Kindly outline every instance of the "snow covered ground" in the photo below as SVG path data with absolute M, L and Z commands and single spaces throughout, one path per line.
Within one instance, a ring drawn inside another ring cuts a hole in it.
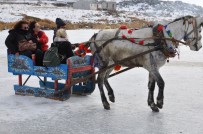
M 122 15 L 118 17 L 116 17 L 112 15 L 107 15 L 106 12 L 102 11 L 86 10 L 79 10 L 66 7 L 56 7 L 50 4 L 40 6 L 34 5 L 11 4 L 3 4 L 1 5 L 0 6 L 0 21 L 7 22 L 13 22 L 21 20 L 24 17 L 21 15 L 25 14 L 29 16 L 37 17 L 43 19 L 48 19 L 54 21 L 55 21 L 56 18 L 59 17 L 65 20 L 73 23 L 82 22 L 95 23 L 99 22 L 102 23 L 101 20 L 107 20 L 111 23 L 115 23 L 119 21 L 122 22 L 130 21 L 129 20 L 129 18 L 124 15 L 120 14 Z
M 203 133 L 203 81 L 203 49 L 197 52 L 190 51 L 188 47 L 181 46 L 181 52 L 180 59 L 172 59 L 160 70 L 166 84 L 165 89 L 165 104 L 163 109 L 158 113 L 153 113 L 147 105 L 147 97 L 148 91 L 147 87 L 148 79 L 148 75 L 147 71 L 141 68 L 137 68 L 117 76 L 110 79 L 110 82 L 114 90 L 116 99 L 115 105 L 111 103 L 111 110 L 108 111 L 104 110 L 100 99 L 100 95 L 97 86 L 92 95 L 86 96 L 73 96 L 68 100 L 63 102 L 40 98 L 24 96 L 18 96 L 14 95 L 13 84 L 17 83 L 17 77 L 7 72 L 7 67 L 6 48 L 4 44 L 4 41 L 9 31 L 2 31 L 0 34 L 0 90 L 0 134 L 125 134 L 194 134 L 199 134 Z M 68 32 L 67 30 L 71 43 L 86 41 L 98 30 L 73 30 Z M 28 84 L 37 86 L 38 80 L 34 77 Z M 49 45 L 52 39 L 53 31 L 45 31 L 48 35 L 50 39 Z
M 117 5 L 117 9 L 118 11 L 117 13 L 113 13 L 105 11 L 86 10 L 72 9 L 74 8 L 64 7 L 56 7 L 51 4 L 42 4 L 41 6 L 32 4 L 27 5 L 17 4 L 1 4 L 0 7 L 0 21 L 7 22 L 14 22 L 22 19 L 25 14 L 29 16 L 31 16 L 43 19 L 48 19 L 54 21 L 58 17 L 62 18 L 63 19 L 72 23 L 78 23 L 82 22 L 91 23 L 108 23 L 113 24 L 126 22 L 129 23 L 134 20 L 131 18 L 137 18 L 149 21 L 155 21 L 163 23 L 161 22 L 169 21 L 179 17 L 189 15 L 198 16 L 198 15 L 202 16 L 203 12 L 203 9 L 199 6 L 190 5 L 185 3 L 173 3 L 175 2 L 167 3 L 161 2 L 160 4 L 150 5 L 146 3 L 142 3 L 136 4 L 130 3 L 126 5 L 124 4 Z

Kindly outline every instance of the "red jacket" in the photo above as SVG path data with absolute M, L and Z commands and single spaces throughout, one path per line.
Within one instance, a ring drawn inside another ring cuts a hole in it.
M 41 50 L 43 51 L 47 51 L 48 49 L 48 44 L 47 46 L 48 40 L 48 38 L 46 34 L 44 33 L 46 32 L 41 31 L 38 33 L 39 41 L 41 44 Z

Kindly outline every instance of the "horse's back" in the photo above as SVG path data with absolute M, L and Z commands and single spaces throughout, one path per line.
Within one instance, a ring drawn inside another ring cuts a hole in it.
M 119 37 L 122 37 L 122 35 L 126 35 L 127 38 L 148 38 L 153 36 L 153 29 L 151 28 L 144 28 L 140 29 L 132 30 L 131 31 L 130 33 L 128 29 L 126 29 L 120 30 Z
M 130 36 L 132 38 L 145 38 L 152 37 L 153 35 L 153 28 L 149 27 L 148 28 L 134 29 L 105 29 L 98 32 L 98 38 L 107 39 L 113 38 L 117 36 L 120 37 L 122 37 L 122 35 L 126 35 L 127 37 Z M 133 31 L 129 33 L 129 30 Z

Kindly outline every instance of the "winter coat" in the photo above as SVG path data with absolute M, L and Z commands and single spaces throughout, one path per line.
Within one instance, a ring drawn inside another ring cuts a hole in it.
M 58 29 L 56 28 L 54 28 L 53 41 L 53 43 L 56 36 L 56 33 Z
M 67 57 L 68 58 L 74 56 L 74 54 L 72 50 L 72 47 L 70 46 L 72 46 L 70 42 L 66 39 L 58 37 L 57 37 L 54 39 L 54 43 L 58 44 L 58 51 L 59 55 L 60 55 L 64 56 L 63 61 L 62 59 L 61 64 L 66 64 Z
M 14 54 L 18 52 L 19 52 L 18 47 L 18 43 L 23 40 L 29 40 L 27 41 L 31 40 L 35 43 L 39 42 L 28 32 L 29 31 L 18 29 L 20 30 L 13 29 L 9 31 L 9 35 L 7 37 L 5 41 L 5 43 L 9 51 Z M 37 46 L 38 48 L 38 43 Z
M 46 32 L 40 31 L 39 31 L 37 35 L 33 34 L 32 34 L 36 39 L 39 38 L 39 41 L 38 41 L 40 45 L 40 49 L 44 52 L 47 51 L 48 47 L 47 42 L 48 44 L 48 38 L 46 34 L 44 33 Z

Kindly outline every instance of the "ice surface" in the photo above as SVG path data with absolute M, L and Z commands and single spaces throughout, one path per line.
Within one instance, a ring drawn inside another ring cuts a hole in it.
M 97 86 L 92 95 L 86 96 L 77 96 L 73 95 L 69 100 L 63 102 L 51 100 L 43 98 L 22 96 L 18 96 L 14 95 L 13 84 L 17 83 L 17 77 L 7 72 L 7 67 L 6 48 L 4 44 L 8 31 L 2 31 L 0 34 L 0 96 L 0 134 L 182 134 L 199 134 L 203 133 L 203 60 L 203 49 L 197 52 L 190 51 L 188 47 L 181 46 L 181 52 L 180 59 L 171 59 L 160 71 L 165 81 L 165 103 L 163 109 L 158 113 L 153 113 L 147 105 L 147 94 L 148 72 L 141 68 L 137 68 L 109 79 L 110 83 L 114 90 L 116 99 L 115 105 L 111 103 L 111 110 L 108 111 L 104 110 L 100 99 L 100 95 Z M 67 32 L 72 43 L 86 41 L 98 30 L 73 30 Z M 28 84 L 38 86 L 38 80 L 34 76 Z M 45 31 L 48 35 L 50 40 L 49 45 L 52 41 L 53 31 Z

